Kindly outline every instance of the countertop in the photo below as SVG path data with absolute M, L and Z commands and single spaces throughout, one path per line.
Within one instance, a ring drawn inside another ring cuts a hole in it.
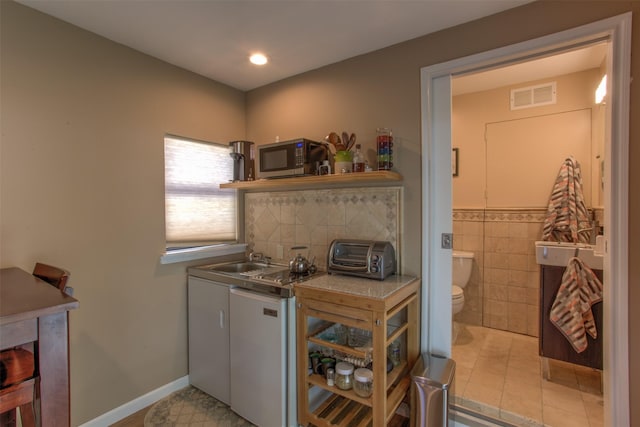
M 297 284 L 295 285 L 294 290 L 302 288 L 312 290 L 323 291 L 373 299 L 383 300 L 401 289 L 417 280 L 417 277 L 404 275 L 391 275 L 382 281 L 351 276 L 335 274 L 325 274 Z

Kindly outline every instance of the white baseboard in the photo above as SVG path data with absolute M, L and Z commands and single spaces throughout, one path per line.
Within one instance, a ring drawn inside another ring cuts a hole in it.
M 118 407 L 100 416 L 79 426 L 82 427 L 105 427 L 115 423 L 144 408 L 158 401 L 174 392 L 179 390 L 189 385 L 189 378 L 188 375 L 158 388 L 125 404 Z

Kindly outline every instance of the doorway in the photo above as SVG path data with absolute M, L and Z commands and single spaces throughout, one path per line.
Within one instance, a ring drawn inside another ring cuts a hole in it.
M 611 77 L 609 84 L 610 105 L 606 129 L 606 149 L 604 163 L 605 230 L 607 230 L 608 251 L 605 255 L 605 283 L 617 283 L 616 287 L 605 287 L 604 323 L 606 336 L 610 338 L 605 342 L 604 391 L 606 425 L 625 425 L 629 424 L 627 294 L 628 284 L 627 273 L 628 209 L 626 199 L 628 192 L 628 121 L 629 101 L 628 94 L 631 16 L 626 14 L 581 27 L 500 49 L 422 69 L 423 136 L 423 237 L 423 275 L 424 280 L 423 303 L 426 315 L 423 323 L 422 342 L 423 350 L 451 355 L 451 291 L 449 287 L 434 284 L 451 283 L 451 251 L 441 249 L 441 235 L 451 232 L 452 181 L 450 164 L 451 154 L 451 77 L 457 75 L 549 55 L 602 41 L 608 41 L 607 72 Z
M 580 167 L 584 200 L 597 231 L 603 219 L 600 163 L 604 158 L 604 120 L 607 103 L 595 103 L 594 94 L 605 73 L 607 43 L 602 42 L 564 53 L 481 72 L 452 77 L 452 142 L 459 166 L 452 183 L 454 249 L 474 254 L 472 274 L 463 290 L 464 302 L 459 313 L 453 315 L 457 324 L 478 325 L 538 337 L 539 321 L 539 268 L 535 261 L 535 241 L 540 240 L 550 192 L 561 164 L 572 156 Z M 522 106 L 512 106 L 517 94 L 531 95 L 530 87 L 540 92 L 552 88 L 535 102 L 521 102 Z M 585 237 L 595 242 L 595 232 L 586 232 Z

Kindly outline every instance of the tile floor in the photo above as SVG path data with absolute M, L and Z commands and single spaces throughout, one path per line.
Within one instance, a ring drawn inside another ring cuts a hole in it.
M 603 427 L 603 396 L 601 390 L 601 371 L 550 359 L 551 380 L 546 380 L 542 377 L 537 338 L 479 326 L 457 324 L 458 335 L 452 350 L 452 356 L 456 363 L 455 385 L 451 393 L 454 403 L 488 416 L 519 426 L 536 427 Z

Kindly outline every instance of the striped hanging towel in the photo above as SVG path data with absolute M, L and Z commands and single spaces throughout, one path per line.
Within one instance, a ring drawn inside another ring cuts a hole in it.
M 571 156 L 563 162 L 557 177 L 551 194 L 543 227 L 542 240 L 547 241 L 588 243 L 590 239 L 590 230 L 591 226 L 587 209 L 584 200 L 580 164 Z
M 596 303 L 602 301 L 603 291 L 603 285 L 591 269 L 578 258 L 574 257 L 570 259 L 569 263 L 563 275 L 561 284 L 550 311 L 550 321 L 567 339 L 579 354 L 588 347 L 587 333 L 595 340 L 597 336 L 597 330 L 591 307 Z

